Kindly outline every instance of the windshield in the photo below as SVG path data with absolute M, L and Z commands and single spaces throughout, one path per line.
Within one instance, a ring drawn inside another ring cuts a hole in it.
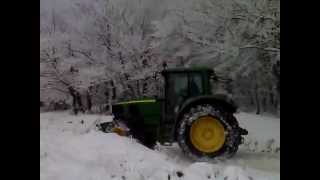
M 180 105 L 187 99 L 191 97 L 196 96 L 203 94 L 203 84 L 202 77 L 200 73 L 176 73 L 168 76 L 167 93 L 167 98 L 169 109 L 173 109 Z

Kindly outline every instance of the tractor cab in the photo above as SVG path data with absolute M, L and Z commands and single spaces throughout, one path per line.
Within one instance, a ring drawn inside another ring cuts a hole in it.
M 166 116 L 167 121 L 172 121 L 175 115 L 178 111 L 182 104 L 187 100 L 191 98 L 203 95 L 208 95 L 212 94 L 211 91 L 211 86 L 210 79 L 214 79 L 215 75 L 213 70 L 208 68 L 174 68 L 172 69 L 168 69 L 161 72 L 163 76 L 165 81 L 165 109 L 167 117 Z

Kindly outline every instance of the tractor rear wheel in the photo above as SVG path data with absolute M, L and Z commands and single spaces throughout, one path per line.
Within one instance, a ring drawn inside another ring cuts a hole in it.
M 184 153 L 194 159 L 199 160 L 203 159 L 203 160 L 215 158 L 218 159 L 228 158 L 234 155 L 237 151 L 238 147 L 241 143 L 241 135 L 239 131 L 239 127 L 237 122 L 233 115 L 227 112 L 222 108 L 207 104 L 198 105 L 190 109 L 182 115 L 182 116 L 177 127 L 177 140 L 179 145 L 182 149 Z

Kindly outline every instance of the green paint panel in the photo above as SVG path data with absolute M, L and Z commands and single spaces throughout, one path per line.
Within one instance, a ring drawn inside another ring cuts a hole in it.
M 144 103 L 136 103 L 136 104 L 139 108 L 140 112 L 142 115 L 144 119 L 144 123 L 147 125 L 160 125 L 161 113 L 161 103 L 159 102 L 146 102 Z
M 152 100 L 148 99 L 150 100 L 138 100 L 123 102 L 118 103 L 114 105 L 115 109 L 115 113 L 119 115 L 124 119 L 129 121 L 128 123 L 134 126 L 137 125 L 141 128 L 142 128 L 145 134 L 147 137 L 157 139 L 160 127 L 161 113 L 161 102 L 157 102 L 156 100 Z
M 143 117 L 143 121 L 145 125 L 159 126 L 160 125 L 161 113 L 161 102 L 158 102 L 154 99 L 144 99 L 142 100 L 135 100 L 123 102 L 120 102 L 114 105 L 116 106 L 114 107 L 118 106 L 122 107 L 123 111 L 124 118 L 126 119 L 139 118 L 138 116 Z M 132 116 L 136 116 L 138 117 L 130 117 Z

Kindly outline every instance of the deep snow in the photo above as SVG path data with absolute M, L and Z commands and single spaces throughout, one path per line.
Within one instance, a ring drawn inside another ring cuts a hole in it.
M 260 116 L 244 113 L 240 113 L 236 115 L 242 127 L 247 128 L 250 134 L 246 137 L 245 144 L 241 146 L 238 153 L 231 159 L 221 162 L 210 163 L 202 162 L 194 162 L 183 155 L 177 144 L 170 146 L 164 146 L 158 145 L 156 150 L 151 150 L 138 143 L 133 139 L 122 137 L 112 133 L 107 134 L 96 130 L 93 125 L 98 120 L 111 120 L 111 116 L 87 115 L 72 116 L 66 112 L 40 113 L 40 180 L 106 180 L 110 179 L 115 180 L 169 180 L 179 179 L 190 180 L 205 179 L 228 180 L 275 180 L 280 179 L 280 119 L 276 118 Z

